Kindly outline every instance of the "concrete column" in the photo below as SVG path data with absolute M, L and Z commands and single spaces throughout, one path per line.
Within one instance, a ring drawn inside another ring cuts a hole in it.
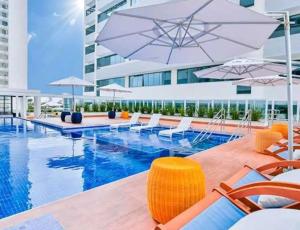
M 265 125 L 265 126 L 269 126 L 268 111 L 268 100 L 266 100 L 265 105 L 265 123 L 264 121 Z
M 16 95 L 15 100 L 16 104 L 15 102 L 16 108 L 15 109 L 16 117 L 19 117 L 20 110 L 18 109 L 20 108 L 19 101 L 19 97 L 17 96 Z
M 231 104 L 229 99 L 228 101 L 228 105 L 227 112 L 227 117 L 230 117 L 230 108 Z
M 245 100 L 245 113 L 248 112 L 249 108 L 249 101 L 247 100 Z
M 171 85 L 176 85 L 177 83 L 177 69 L 173 69 L 172 71 L 171 69 Z
M 125 76 L 125 87 L 128 88 L 129 88 L 129 76 Z
M 35 118 L 39 117 L 41 113 L 41 98 L 39 96 L 35 96 L 34 99 L 34 114 Z
M 25 100 L 27 100 L 26 96 L 22 96 L 21 98 L 20 96 L 20 113 L 22 118 L 26 118 L 27 111 L 26 110 L 26 105 L 27 101 Z

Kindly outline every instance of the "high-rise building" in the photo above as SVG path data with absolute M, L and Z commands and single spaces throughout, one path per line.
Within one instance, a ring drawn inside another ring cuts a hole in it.
M 102 46 L 95 44 L 96 37 L 104 26 L 107 20 L 113 11 L 133 7 L 137 5 L 143 5 L 164 2 L 168 0 L 158 0 L 154 1 L 148 0 L 85 0 L 85 33 L 84 48 L 85 52 L 84 59 L 84 78 L 94 83 L 95 87 L 87 87 L 83 90 L 85 95 L 97 95 L 97 87 L 104 86 L 111 83 L 117 83 L 131 89 L 134 92 L 127 97 L 135 103 L 173 103 L 173 105 L 194 103 L 219 104 L 226 105 L 230 103 L 244 108 L 253 103 L 265 108 L 265 106 L 282 109 L 286 111 L 286 94 L 285 87 L 270 88 L 271 87 L 241 87 L 232 85 L 232 82 L 213 82 L 209 79 L 198 79 L 193 73 L 201 68 L 205 68 L 212 64 L 202 65 L 193 64 L 179 65 L 167 65 L 156 63 L 125 59 Z M 231 0 L 235 3 L 255 11 L 261 12 L 286 10 L 290 12 L 291 20 L 296 23 L 291 26 L 292 52 L 292 57 L 294 61 L 300 60 L 300 0 Z M 250 55 L 253 58 L 260 58 L 285 59 L 285 48 L 283 27 L 281 24 L 271 36 L 262 49 Z M 300 109 L 300 99 L 299 86 L 295 86 L 294 94 L 295 102 Z
M 27 27 L 27 0 L 1 0 L 0 3 L 0 114 L 11 114 L 14 106 L 22 104 L 25 106 L 25 101 L 20 100 L 16 96 L 29 92 L 27 90 L 27 65 L 28 67 L 27 58 L 27 39 L 28 34 Z

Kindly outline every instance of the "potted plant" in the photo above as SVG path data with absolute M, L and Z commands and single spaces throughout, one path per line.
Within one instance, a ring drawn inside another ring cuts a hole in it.
M 205 116 L 206 112 L 206 108 L 203 106 L 199 106 L 198 110 L 197 111 L 198 117 L 204 118 L 203 117 Z
M 173 106 L 169 106 L 168 111 L 170 116 L 174 116 L 175 114 L 175 110 Z
M 207 117 L 209 118 L 213 118 L 214 116 L 214 110 L 211 108 L 209 108 L 207 112 Z
M 168 113 L 168 111 L 165 107 L 161 109 L 161 114 L 163 115 L 167 115 Z
M 95 103 L 92 105 L 93 112 L 99 112 L 99 105 Z
M 106 104 L 105 103 L 101 103 L 100 108 L 100 112 L 105 112 L 106 110 Z
M 179 110 L 180 116 L 184 117 L 185 115 L 185 111 L 183 107 L 182 106 Z
M 188 117 L 193 117 L 194 116 L 195 108 L 194 106 L 189 106 L 186 110 L 186 115 L 187 113 Z
M 252 121 L 259 121 L 261 119 L 262 115 L 261 111 L 257 109 L 253 109 L 252 111 L 251 118 Z
M 231 119 L 234 120 L 239 120 L 239 113 L 237 109 L 231 109 L 230 111 Z

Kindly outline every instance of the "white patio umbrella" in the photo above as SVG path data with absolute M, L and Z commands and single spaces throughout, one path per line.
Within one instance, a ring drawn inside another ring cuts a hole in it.
M 155 5 L 140 7 L 117 11 L 112 14 L 96 40 L 97 43 L 106 47 L 118 54 L 126 58 L 157 62 L 170 64 L 185 63 L 199 63 L 217 62 L 261 48 L 264 43 L 276 28 L 280 22 L 274 19 L 258 13 L 225 0 L 177 0 Z
M 48 101 L 50 102 L 45 102 L 47 103 L 43 104 L 43 106 L 54 107 L 61 107 L 62 105 L 63 104 L 53 101 Z
M 72 87 L 72 97 L 73 111 L 75 111 L 75 100 L 74 91 L 75 87 L 93 86 L 95 85 L 90 82 L 85 80 L 72 76 L 70 77 L 69 77 L 50 83 L 51 86 L 60 86 L 64 87 L 68 86 Z
M 106 86 L 101 87 L 100 86 L 97 90 L 109 92 L 113 92 L 113 107 L 115 107 L 115 94 L 118 93 L 131 93 L 133 92 L 124 87 L 118 84 L 114 83 Z
M 246 78 L 236 81 L 235 80 L 232 84 L 234 85 L 245 86 L 279 86 L 286 85 L 288 80 L 286 77 L 276 76 L 264 76 L 262 77 L 250 78 Z M 298 78 L 293 78 L 293 84 L 297 84 L 296 85 L 300 84 L 300 79 Z
M 202 78 L 220 79 L 224 80 L 228 79 L 235 80 L 233 79 L 251 78 L 283 74 L 287 74 L 287 69 L 285 64 L 274 63 L 269 61 L 243 58 L 244 59 L 236 59 L 226 62 L 222 65 L 194 72 L 197 77 Z

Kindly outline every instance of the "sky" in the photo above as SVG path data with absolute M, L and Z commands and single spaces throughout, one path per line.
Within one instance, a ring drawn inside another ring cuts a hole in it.
M 28 0 L 28 63 L 29 61 L 28 83 L 29 89 L 36 89 L 40 90 L 44 93 L 71 93 L 70 88 L 65 88 L 49 86 L 50 82 L 71 76 L 83 77 L 83 0 L 52 0 L 48 1 L 34 0 Z M 81 91 L 79 88 L 76 93 L 80 95 Z

